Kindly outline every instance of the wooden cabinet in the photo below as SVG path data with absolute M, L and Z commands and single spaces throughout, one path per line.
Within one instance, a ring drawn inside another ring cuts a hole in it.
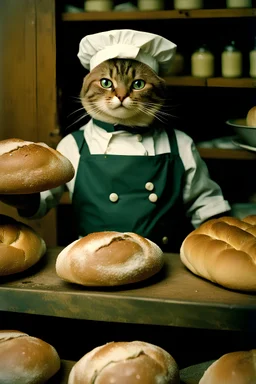
M 255 202 L 256 181 L 251 177 L 254 171 L 256 152 L 246 150 L 236 147 L 231 149 L 199 147 L 199 143 L 212 140 L 217 138 L 233 136 L 234 132 L 226 124 L 226 120 L 233 118 L 245 117 L 249 109 L 256 104 L 256 79 L 249 77 L 249 52 L 252 47 L 256 33 L 256 8 L 240 9 L 225 9 L 225 1 L 221 0 L 216 2 L 207 1 L 207 6 L 219 4 L 223 8 L 180 11 L 172 9 L 159 11 L 105 12 L 89 12 L 67 13 L 63 12 L 64 7 L 57 10 L 57 17 L 59 21 L 57 25 L 57 81 L 59 92 L 59 115 L 61 135 L 65 135 L 83 125 L 87 120 L 79 102 L 78 98 L 83 78 L 87 72 L 81 65 L 77 57 L 79 42 L 85 35 L 111 29 L 126 28 L 131 29 L 144 30 L 165 36 L 176 43 L 185 60 L 184 72 L 179 76 L 166 77 L 169 91 L 169 111 L 172 115 L 174 126 L 189 134 L 198 145 L 199 152 L 206 162 L 212 177 L 222 187 L 225 198 L 229 200 L 231 204 Z M 224 47 L 231 39 L 236 40 L 243 53 L 243 77 L 234 79 L 226 79 L 221 76 L 221 53 Z M 191 77 L 191 54 L 201 43 L 207 43 L 214 54 L 215 60 L 215 76 L 207 79 Z M 68 211 L 69 198 L 67 194 L 62 200 L 62 210 Z

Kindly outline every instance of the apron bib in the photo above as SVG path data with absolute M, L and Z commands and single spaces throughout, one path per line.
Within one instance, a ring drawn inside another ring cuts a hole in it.
M 79 236 L 84 236 L 93 232 L 105 231 L 134 232 L 152 240 L 156 243 L 166 252 L 171 247 L 172 251 L 177 251 L 184 237 L 181 233 L 185 217 L 182 198 L 184 167 L 179 155 L 175 132 L 171 131 L 168 135 L 171 149 L 171 153 L 162 154 L 154 156 L 140 156 L 108 155 L 104 154 L 96 155 L 91 155 L 82 130 L 72 133 L 79 147 L 80 157 L 72 202 Z

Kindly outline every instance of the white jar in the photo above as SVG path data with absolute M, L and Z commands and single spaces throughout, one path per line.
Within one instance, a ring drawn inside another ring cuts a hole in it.
M 144 11 L 159 10 L 163 10 L 164 8 L 164 0 L 137 0 L 137 5 L 139 10 Z
M 214 56 L 204 44 L 202 47 L 201 47 L 192 54 L 191 59 L 191 72 L 192 76 L 202 78 L 206 78 L 213 77 L 214 75 Z
M 174 8 L 178 10 L 184 10 L 195 9 L 199 9 L 203 8 L 203 0 L 174 0 Z
M 221 68 L 222 76 L 226 78 L 238 78 L 242 76 L 242 55 L 241 51 L 236 48 L 234 40 L 233 42 L 232 40 L 231 44 L 225 47 L 224 50 L 221 55 Z
M 111 11 L 113 8 L 113 0 L 86 0 L 84 3 L 84 7 L 85 11 L 89 12 L 92 11 L 100 11 L 98 12 Z
M 248 8 L 252 7 L 252 0 L 226 0 L 226 7 L 229 8 Z

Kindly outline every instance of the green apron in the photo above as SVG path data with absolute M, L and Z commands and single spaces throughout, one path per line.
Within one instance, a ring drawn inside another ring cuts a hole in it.
M 94 232 L 111 230 L 122 232 L 135 232 L 155 242 L 166 252 L 178 252 L 181 242 L 185 236 L 192 228 L 186 229 L 187 225 L 182 198 L 184 171 L 184 167 L 179 155 L 176 136 L 173 130 L 167 131 L 170 143 L 171 152 L 154 156 L 135 156 L 121 155 L 91 154 L 84 138 L 84 132 L 80 130 L 72 133 L 78 145 L 80 156 L 72 202 L 79 237 Z

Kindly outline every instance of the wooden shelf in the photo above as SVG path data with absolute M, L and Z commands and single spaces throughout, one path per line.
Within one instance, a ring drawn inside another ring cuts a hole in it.
M 230 160 L 228 159 L 237 160 L 256 160 L 256 152 L 246 151 L 248 150 L 236 149 L 232 149 L 212 148 L 201 148 L 199 147 L 197 148 L 202 158 L 207 159 L 223 159 Z
M 207 79 L 202 78 L 198 78 L 191 76 L 172 76 L 170 77 L 165 77 L 166 84 L 170 86 L 186 86 L 216 87 L 239 88 L 256 88 L 256 78 L 241 78 L 231 79 L 220 77 L 209 78 Z
M 143 282 L 126 286 L 107 288 L 85 287 L 65 282 L 57 276 L 55 268 L 57 256 L 63 248 L 49 248 L 45 256 L 34 266 L 28 270 L 15 276 L 2 277 L 0 288 L 0 307 L 2 311 L 14 312 L 86 320 L 138 324 L 159 325 L 181 327 L 226 330 L 254 331 L 256 318 L 256 295 L 252 293 L 237 292 L 223 288 L 195 275 L 186 269 L 182 263 L 178 254 L 165 254 L 165 264 L 163 268 L 158 274 Z
M 193 19 L 204 18 L 239 18 L 244 17 L 248 18 L 256 16 L 256 8 L 246 8 L 242 9 L 213 9 L 187 10 L 189 11 L 179 10 L 145 11 L 140 11 L 122 12 L 118 11 L 98 12 L 89 12 L 67 13 L 62 13 L 62 21 L 102 21 L 131 20 L 153 20 L 176 19 L 188 19 L 195 18 Z
M 241 78 L 231 79 L 220 77 L 217 77 L 213 78 L 208 78 L 205 84 L 209 87 L 227 87 L 232 88 L 230 87 L 243 88 L 256 88 L 256 78 Z

